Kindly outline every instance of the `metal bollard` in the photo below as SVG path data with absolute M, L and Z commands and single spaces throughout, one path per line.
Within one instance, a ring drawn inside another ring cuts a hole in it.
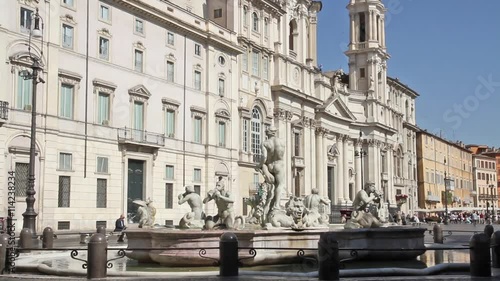
M 7 258 L 7 249 L 9 240 L 9 236 L 8 235 L 4 233 L 5 234 L 0 234 L 0 274 L 3 274 L 6 266 Z
M 108 244 L 105 235 L 99 233 L 95 233 L 91 238 L 88 244 L 87 274 L 87 279 L 105 278 L 107 274 L 107 248 Z
M 334 236 L 330 233 L 322 233 L 319 240 L 318 245 L 318 255 L 319 263 L 318 276 L 319 280 L 339 280 L 339 275 L 340 263 L 338 241 L 336 241 Z
M 23 228 L 20 233 L 19 247 L 20 249 L 33 248 L 33 232 L 28 228 Z
M 220 264 L 219 271 L 219 275 L 223 277 L 238 276 L 239 272 L 238 263 L 239 263 L 238 256 L 238 241 L 237 237 L 234 233 L 230 232 L 226 232 L 220 237 L 219 246 L 219 260 Z
M 488 224 L 488 225 L 485 226 L 484 230 L 484 234 L 485 234 L 489 237 L 491 237 L 494 232 L 494 228 L 493 226 Z
M 490 251 L 490 237 L 483 233 L 473 235 L 470 241 L 470 269 L 471 277 L 491 277 Z
M 492 261 L 492 267 L 495 268 L 500 268 L 500 231 L 495 231 L 497 232 L 494 232 L 490 239 L 491 243 Z
M 52 249 L 53 247 L 54 237 L 54 233 L 51 227 L 47 227 L 43 230 L 42 241 L 42 248 L 47 249 Z
M 433 228 L 433 235 L 434 243 L 438 243 L 443 244 L 443 230 L 441 225 L 439 224 L 435 224 Z
M 101 226 L 97 227 L 96 233 L 98 233 L 102 234 L 106 236 L 106 228 L 104 226 Z

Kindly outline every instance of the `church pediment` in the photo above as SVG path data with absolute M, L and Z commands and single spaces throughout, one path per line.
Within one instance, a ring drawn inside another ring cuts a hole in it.
M 138 85 L 134 87 L 129 89 L 128 91 L 130 95 L 136 96 L 142 99 L 148 100 L 151 95 L 151 94 L 147 88 L 145 86 L 141 85 Z
M 348 120 L 355 121 L 356 119 L 354 115 L 348 108 L 342 100 L 338 98 L 338 95 L 334 96 L 332 95 L 330 98 L 325 101 L 324 105 L 320 107 L 318 111 L 327 113 L 335 117 Z

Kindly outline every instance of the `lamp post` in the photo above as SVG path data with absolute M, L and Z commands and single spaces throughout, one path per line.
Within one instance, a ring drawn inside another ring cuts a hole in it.
M 354 153 L 355 157 L 359 157 L 360 158 L 361 166 L 361 189 L 364 189 L 364 174 L 363 157 L 365 157 L 367 154 L 368 153 L 364 150 L 363 149 L 362 145 L 359 149 L 360 150 L 355 150 Z M 361 143 L 362 133 L 360 130 L 359 137 Z
M 492 209 L 491 220 L 493 222 L 495 221 L 495 217 L 494 200 L 494 191 L 495 185 L 493 184 L 488 185 L 489 189 L 490 187 L 491 193 L 490 197 L 491 199 L 491 205 Z
M 30 32 L 28 48 L 29 52 L 29 56 L 32 61 L 31 70 L 31 74 L 29 71 L 25 70 L 21 72 L 21 76 L 26 80 L 32 79 L 32 93 L 31 116 L 31 125 L 30 148 L 29 163 L 28 186 L 26 192 L 26 203 L 27 205 L 26 210 L 23 214 L 23 229 L 29 229 L 33 235 L 33 237 L 36 237 L 36 220 L 37 214 L 34 209 L 35 197 L 35 173 L 36 139 L 36 108 L 37 88 L 37 84 L 46 82 L 39 76 L 43 68 L 40 62 L 40 58 L 31 54 L 31 50 L 32 38 L 37 38 L 42 40 L 42 49 L 43 47 L 43 23 L 42 19 L 39 15 L 37 7 L 36 12 L 33 16 L 33 25 Z M 40 54 L 43 55 L 43 50 Z
M 446 167 L 445 168 L 444 174 L 445 188 L 445 194 L 444 198 L 445 204 L 445 217 L 444 224 L 448 224 L 448 190 L 449 180 L 447 177 Z M 446 162 L 446 158 L 444 158 L 444 165 L 446 166 Z

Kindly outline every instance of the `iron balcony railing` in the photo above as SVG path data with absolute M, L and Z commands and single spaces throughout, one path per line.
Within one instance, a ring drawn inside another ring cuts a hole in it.
M 125 127 L 126 128 L 118 128 L 118 141 L 123 142 L 133 142 L 137 143 L 153 145 L 158 146 L 164 146 L 165 142 L 165 137 L 163 134 L 151 133 L 144 130 L 138 130 Z
M 0 120 L 8 120 L 9 106 L 9 102 L 4 101 L 0 101 Z

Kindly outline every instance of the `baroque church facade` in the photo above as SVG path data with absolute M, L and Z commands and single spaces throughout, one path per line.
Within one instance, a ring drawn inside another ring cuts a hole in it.
M 386 10 L 380 0 L 350 0 L 347 7 L 350 18 L 350 42 L 345 53 L 349 60 L 348 74 L 341 70 L 324 72 L 318 67 L 317 50 L 318 16 L 322 9 L 322 1 L 300 0 L 221 0 L 205 1 L 183 0 L 108 0 L 96 1 L 63 0 L 50 2 L 18 0 L 10 2 L 0 18 L 0 54 L 7 62 L 0 70 L 2 79 L 0 98 L 9 114 L 0 118 L 0 137 L 5 157 L 0 160 L 2 186 L 7 187 L 7 172 L 16 171 L 17 216 L 20 221 L 25 207 L 32 86 L 20 76 L 23 70 L 31 70 L 27 49 L 32 18 L 37 9 L 44 22 L 44 42 L 33 39 L 31 53 L 43 61 L 44 84 L 38 84 L 35 192 L 38 231 L 49 225 L 57 229 L 91 229 L 98 225 L 110 226 L 122 212 L 133 222 L 134 200 L 150 198 L 157 210 L 156 221 L 160 224 L 176 224 L 189 207 L 177 204 L 177 195 L 183 193 L 185 185 L 192 185 L 203 197 L 221 177 L 234 198 L 237 212 L 246 214 L 245 198 L 252 197 L 263 178 L 254 169 L 261 156 L 260 145 L 265 139 L 265 130 L 272 125 L 278 129 L 278 137 L 285 142 L 286 192 L 283 197 L 309 195 L 312 188 L 318 188 L 321 195 L 328 196 L 336 206 L 348 206 L 365 183 L 372 182 L 384 193 L 384 200 L 392 207 L 397 207 L 396 194 L 408 195 L 408 202 L 400 206 L 405 213 L 417 208 L 415 100 L 418 94 L 398 80 L 387 76 L 387 61 L 389 57 L 385 43 L 384 14 Z M 2 188 L 0 211 L 5 217 L 7 212 L 7 188 Z M 206 205 L 206 214 L 215 213 L 214 205 Z

